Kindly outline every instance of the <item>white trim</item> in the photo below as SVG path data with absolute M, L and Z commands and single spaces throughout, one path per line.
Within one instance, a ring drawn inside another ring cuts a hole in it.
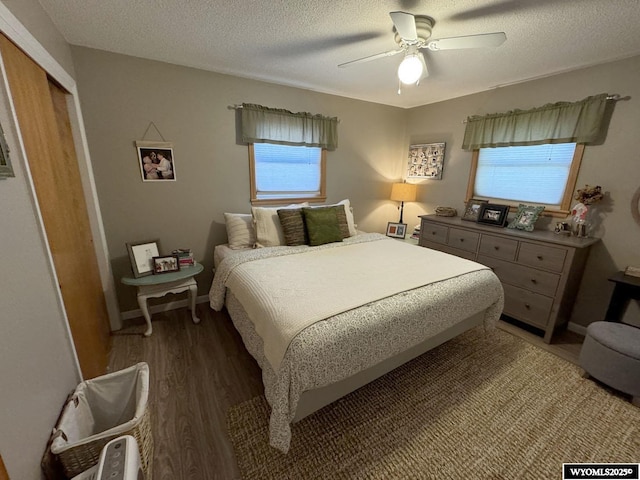
M 177 309 L 190 306 L 188 299 L 183 299 L 155 305 L 149 308 L 149 312 L 152 316 L 155 313 L 159 313 Z M 123 312 L 121 315 L 123 320 L 127 320 L 144 316 L 143 315 L 140 309 Z M 196 304 L 208 303 L 210 301 L 208 295 L 201 295 L 196 298 Z
M 68 91 L 74 90 L 76 83 L 73 78 L 38 41 L 11 12 L 1 1 L 0 4 L 0 29 L 3 33 L 26 53 L 40 66 L 62 86 Z
M 569 322 L 567 325 L 567 330 L 574 332 L 583 336 L 586 336 L 587 327 L 582 325 L 577 324 L 573 322 Z

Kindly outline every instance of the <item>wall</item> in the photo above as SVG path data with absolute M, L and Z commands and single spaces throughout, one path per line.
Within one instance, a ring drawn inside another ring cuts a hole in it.
M 574 101 L 603 92 L 632 97 L 627 101 L 618 101 L 613 113 L 607 138 L 602 145 L 586 147 L 577 183 L 578 187 L 588 184 L 602 186 L 606 194 L 605 200 L 596 206 L 601 221 L 596 235 L 603 239 L 591 251 L 571 321 L 581 326 L 604 318 L 613 285 L 606 278 L 629 265 L 640 265 L 640 226 L 633 221 L 630 211 L 630 199 L 640 184 L 636 139 L 640 118 L 640 56 L 627 59 L 459 98 L 410 110 L 408 114 L 408 133 L 411 143 L 442 141 L 448 142 L 442 181 L 431 181 L 419 193 L 430 214 L 437 205 L 449 205 L 462 212 L 469 174 L 471 154 L 461 149 L 465 126 L 462 121 L 468 116 L 531 108 L 558 101 Z M 640 324 L 637 308 L 633 304 L 624 320 Z M 545 219 L 535 227 L 550 229 L 556 220 Z
M 0 121 L 5 132 L 16 177 L 0 181 L 0 263 L 2 267 L 0 278 L 0 305 L 2 309 L 0 343 L 1 360 L 0 369 L 0 450 L 11 479 L 41 479 L 40 461 L 50 434 L 67 394 L 74 388 L 80 379 L 61 302 L 31 188 L 30 182 L 6 98 L 3 82 L 0 88 Z M 44 13 L 36 0 L 20 2 L 5 2 L 23 8 L 28 4 L 34 8 L 29 16 L 34 25 L 38 24 L 40 38 L 60 37 L 45 17 L 39 15 Z M 0 11 L 0 25 L 7 29 L 7 15 Z M 51 52 L 58 52 L 60 47 L 57 43 Z M 71 58 L 67 47 L 67 53 L 60 56 Z
M 72 47 L 79 92 L 107 241 L 113 265 L 121 311 L 138 309 L 133 288 L 120 285 L 119 278 L 131 273 L 125 242 L 158 239 L 164 254 L 175 248 L 191 248 L 206 270 L 198 277 L 199 295 L 206 295 L 211 284 L 214 245 L 226 242 L 223 212 L 250 212 L 248 150 L 246 146 L 236 144 L 235 112 L 227 107 L 245 102 L 297 111 L 305 111 L 339 117 L 339 148 L 327 156 L 327 192 L 329 203 L 351 198 L 358 226 L 363 230 L 385 232 L 386 222 L 397 218 L 397 205 L 389 200 L 390 183 L 402 177 L 401 159 L 406 148 L 405 125 L 406 110 L 255 81 L 80 47 Z M 144 140 L 166 140 L 174 143 L 176 182 L 142 182 L 134 142 L 142 139 L 151 122 L 158 128 L 150 127 Z

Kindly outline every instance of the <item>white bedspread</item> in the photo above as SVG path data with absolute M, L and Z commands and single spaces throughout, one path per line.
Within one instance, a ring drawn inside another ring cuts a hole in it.
M 486 268 L 480 264 L 432 250 L 421 248 L 379 235 L 374 237 L 370 241 L 356 244 L 342 245 L 338 248 L 308 249 L 293 255 L 266 258 L 240 263 L 229 272 L 225 284 L 241 302 L 264 342 L 265 355 L 274 370 L 278 370 L 289 344 L 298 333 L 316 322 L 387 297 L 439 281 Z

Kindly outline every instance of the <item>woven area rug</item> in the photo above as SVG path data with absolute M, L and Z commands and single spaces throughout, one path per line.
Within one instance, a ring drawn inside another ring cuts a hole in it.
M 262 396 L 233 407 L 228 411 L 227 424 L 242 475 L 246 479 L 389 479 L 393 478 L 484 479 L 533 479 L 562 478 L 562 462 L 640 462 L 640 410 L 602 386 L 581 377 L 579 368 L 510 334 L 499 330 L 487 334 L 480 328 L 472 330 L 401 367 L 294 425 L 291 449 L 286 456 L 268 445 L 268 405 Z

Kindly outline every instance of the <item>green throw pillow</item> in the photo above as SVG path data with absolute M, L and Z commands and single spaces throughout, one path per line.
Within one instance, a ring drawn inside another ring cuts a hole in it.
M 316 246 L 328 243 L 339 242 L 343 239 L 339 224 L 337 214 L 334 208 L 302 208 L 310 246 Z

